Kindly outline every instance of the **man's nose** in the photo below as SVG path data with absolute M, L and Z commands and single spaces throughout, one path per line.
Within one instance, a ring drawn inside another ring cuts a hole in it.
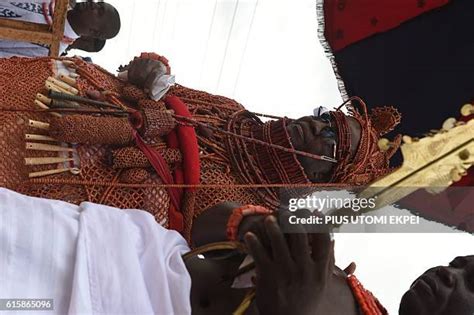
M 311 128 L 312 130 L 315 135 L 320 134 L 322 130 L 326 125 L 326 124 L 320 121 L 316 120 L 313 119 L 310 123 Z
M 448 286 L 449 287 L 453 287 L 455 283 L 455 278 L 453 272 L 447 267 L 440 267 L 436 270 L 436 274 L 440 277 L 444 284 Z

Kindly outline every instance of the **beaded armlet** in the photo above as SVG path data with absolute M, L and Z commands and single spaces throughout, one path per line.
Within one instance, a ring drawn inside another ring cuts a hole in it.
M 362 312 L 362 315 L 388 315 L 387 311 L 381 304 L 378 300 L 370 291 L 366 290 L 363 286 L 359 281 L 356 276 L 351 274 L 347 277 L 347 281 L 351 289 Z
M 238 231 L 239 226 L 241 222 L 245 216 L 256 215 L 268 215 L 274 212 L 262 206 L 250 205 L 245 205 L 234 209 L 228 220 L 227 227 L 227 237 L 229 241 L 237 241 Z

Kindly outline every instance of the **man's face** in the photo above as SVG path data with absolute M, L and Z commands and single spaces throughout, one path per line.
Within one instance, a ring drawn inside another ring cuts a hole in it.
M 74 24 L 76 25 L 75 31 L 80 35 L 86 37 L 90 37 L 105 40 L 112 38 L 116 35 L 117 31 L 115 25 L 111 25 L 112 22 L 116 23 L 114 20 L 115 13 L 112 7 L 103 3 L 95 3 L 90 2 L 86 3 L 81 3 L 81 5 L 77 4 L 74 9 L 73 15 L 77 17 Z
M 399 314 L 404 315 L 449 315 L 453 314 L 460 315 L 474 315 L 474 256 L 466 256 L 464 257 L 458 257 L 452 261 L 448 267 L 436 267 L 428 270 L 416 280 L 402 298 Z
M 318 117 L 312 116 L 306 116 L 293 121 L 287 125 L 287 129 L 294 147 L 297 150 L 319 155 L 324 155 L 335 159 L 338 137 L 335 124 L 329 114 L 324 114 Z M 317 160 L 308 157 L 298 156 L 298 159 L 310 181 L 315 183 L 328 182 L 332 176 L 332 172 L 336 164 L 327 161 Z M 354 156 L 360 140 L 361 132 L 361 128 L 356 119 L 346 116 L 351 135 L 351 155 Z
M 99 40 L 94 38 L 86 37 L 81 37 L 74 41 L 74 42 L 71 46 L 72 49 L 79 49 L 88 52 L 97 52 L 101 49 L 98 49 L 99 44 L 98 43 Z

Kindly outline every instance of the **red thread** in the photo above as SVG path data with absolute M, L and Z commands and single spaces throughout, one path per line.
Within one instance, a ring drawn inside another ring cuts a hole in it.
M 173 184 L 173 178 L 167 166 L 166 162 L 162 156 L 153 148 L 147 145 L 143 140 L 135 128 L 132 133 L 134 138 L 137 145 L 147 157 L 153 167 L 162 180 L 166 184 Z M 175 188 L 167 188 L 172 204 L 179 210 L 178 193 Z

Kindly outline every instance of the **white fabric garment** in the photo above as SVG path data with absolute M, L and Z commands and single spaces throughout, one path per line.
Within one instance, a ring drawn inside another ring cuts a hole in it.
M 47 24 L 47 23 L 43 14 L 42 3 L 34 2 L 22 2 L 0 1 L 0 18 L 5 18 L 42 24 Z M 4 39 L 0 39 L 0 58 L 6 58 L 14 56 L 35 57 L 48 56 L 49 52 L 49 48 L 47 46 L 33 43 L 9 40 Z M 75 39 L 79 38 L 66 19 L 64 35 L 72 39 Z M 68 46 L 68 44 L 61 42 L 59 52 L 60 54 L 64 52 Z
M 189 250 L 185 241 L 177 232 L 165 229 L 156 223 L 149 213 L 138 210 L 123 210 L 90 203 L 83 203 L 78 206 L 59 201 L 28 197 L 5 189 L 0 189 L 0 298 L 35 298 L 54 299 L 54 311 L 41 311 L 40 314 L 149 314 L 178 315 L 191 314 L 190 299 L 191 280 L 180 255 Z

